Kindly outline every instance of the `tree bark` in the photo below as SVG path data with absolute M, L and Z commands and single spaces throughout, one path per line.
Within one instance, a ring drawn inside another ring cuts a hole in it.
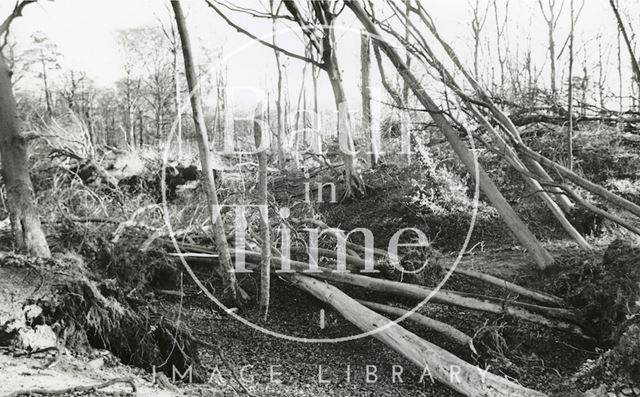
M 42 228 L 37 210 L 33 187 L 30 179 L 27 152 L 27 143 L 19 130 L 16 104 L 11 85 L 10 72 L 3 57 L 0 53 L 0 154 L 2 162 L 2 173 L 6 190 L 8 207 L 17 249 L 37 257 L 51 257 L 50 251 Z
M 355 166 L 355 147 L 352 135 L 348 104 L 334 46 L 335 42 L 335 38 L 325 45 L 324 62 L 324 68 L 330 81 L 333 92 L 338 116 L 337 133 L 340 153 L 344 163 L 345 179 L 345 198 L 353 197 L 353 189 L 354 187 L 362 193 L 364 193 L 364 183 Z M 329 34 L 333 37 L 334 33 L 332 29 Z
M 260 104 L 255 112 L 254 131 L 255 144 L 258 151 L 259 168 L 258 185 L 257 191 L 258 195 L 258 204 L 260 206 L 260 232 L 262 241 L 261 248 L 261 262 L 260 266 L 261 272 L 260 294 L 259 305 L 263 313 L 265 322 L 268 316 L 270 296 L 271 239 L 268 218 L 268 188 L 267 184 L 268 168 L 268 150 L 269 146 L 268 141 L 263 143 L 263 138 L 266 138 L 269 131 L 265 131 L 266 127 L 264 120 L 264 113 Z
M 373 134 L 372 125 L 371 100 L 371 78 L 370 74 L 371 68 L 371 55 L 370 51 L 371 47 L 371 41 L 366 32 L 362 32 L 361 35 L 361 77 L 362 103 L 362 127 L 364 135 L 370 138 L 371 149 L 371 155 L 370 160 L 372 169 L 377 166 L 379 154 Z
M 223 270 L 223 281 L 227 290 L 234 301 L 238 300 L 236 275 L 233 268 L 220 211 L 212 165 L 211 152 L 209 148 L 209 140 L 202 108 L 197 76 L 194 64 L 189 35 L 181 5 L 180 0 L 172 0 L 171 4 L 174 11 L 178 30 L 181 41 L 188 87 L 190 94 L 192 110 L 203 174 L 203 180 L 206 190 L 208 202 L 208 209 L 214 233 L 215 242 L 220 256 L 220 260 Z

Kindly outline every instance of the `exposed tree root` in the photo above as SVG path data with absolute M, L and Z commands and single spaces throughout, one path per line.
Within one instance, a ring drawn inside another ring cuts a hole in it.
M 127 298 L 125 294 L 115 283 L 107 281 L 98 283 L 88 278 L 88 273 L 81 262 L 74 262 L 58 260 L 48 260 L 35 265 L 47 273 L 46 283 L 37 294 L 23 297 L 22 305 L 34 305 L 41 308 L 42 312 L 35 321 L 51 326 L 65 345 L 73 350 L 82 352 L 91 347 L 108 349 L 125 363 L 148 369 L 155 365 L 158 369 L 171 375 L 173 367 L 182 372 L 191 366 L 194 380 L 204 380 L 204 372 L 198 359 L 197 348 L 189 331 L 184 324 L 173 321 L 147 303 L 138 304 L 135 299 Z M 17 279 L 22 279 L 28 268 L 21 263 L 31 259 L 19 257 L 12 257 L 0 263 L 7 274 L 15 274 Z M 29 291 L 32 284 L 26 284 L 17 288 Z M 15 343 L 16 339 L 12 336 L 7 344 Z

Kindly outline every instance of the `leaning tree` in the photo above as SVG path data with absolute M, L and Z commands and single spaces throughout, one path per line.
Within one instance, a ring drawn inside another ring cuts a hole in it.
M 33 256 L 44 257 L 50 257 L 50 251 L 39 219 L 33 187 L 30 178 L 27 151 L 27 140 L 20 132 L 17 114 L 16 103 L 11 84 L 11 72 L 4 57 L 0 52 L 0 152 L 2 163 L 2 174 L 6 190 L 8 208 L 17 249 Z M 25 0 L 17 4 L 11 13 L 0 26 L 0 36 L 6 36 L 13 20 L 21 15 L 24 8 L 37 0 Z

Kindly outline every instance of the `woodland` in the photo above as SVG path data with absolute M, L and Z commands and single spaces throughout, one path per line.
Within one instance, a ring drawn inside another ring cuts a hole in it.
M 495 0 L 453 1 L 464 19 L 463 46 L 436 15 L 430 2 L 418 0 L 160 0 L 164 14 L 152 25 L 117 31 L 115 38 L 121 58 L 120 77 L 111 87 L 100 86 L 84 71 L 65 66 L 63 50 L 42 30 L 18 40 L 12 29 L 38 7 L 55 8 L 65 0 L 18 0 L 0 19 L 0 396 L 603 396 L 640 396 L 640 40 L 637 36 L 639 3 L 634 0 L 595 0 L 606 12 L 599 16 L 608 31 L 591 32 L 586 0 L 531 0 L 530 27 L 514 23 L 520 2 Z M 234 71 L 221 37 L 208 37 L 220 50 L 207 50 L 193 28 L 196 17 L 227 29 L 231 35 L 268 51 L 275 70 L 261 98 L 242 108 L 230 92 Z M 543 38 L 530 33 L 534 19 L 542 28 Z M 257 31 L 258 22 L 269 27 L 269 34 Z

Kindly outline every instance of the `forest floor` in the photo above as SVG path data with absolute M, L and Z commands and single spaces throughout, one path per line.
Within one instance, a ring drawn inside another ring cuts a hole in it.
M 99 350 L 90 355 L 76 355 L 67 350 L 52 367 L 40 369 L 49 357 L 37 358 L 14 357 L 8 352 L 0 354 L 0 372 L 4 376 L 0 386 L 0 395 L 33 388 L 60 389 L 82 385 L 95 385 L 112 378 L 133 377 L 138 388 L 138 396 L 203 395 L 232 396 L 243 393 L 236 379 L 243 370 L 243 385 L 255 396 L 459 396 L 444 386 L 434 383 L 417 368 L 380 342 L 369 337 L 341 343 L 298 343 L 267 335 L 237 321 L 203 296 L 195 285 L 186 282 L 183 287 L 184 297 L 174 297 L 157 292 L 150 301 L 168 316 L 178 317 L 193 333 L 196 338 L 219 347 L 220 351 L 202 347 L 200 355 L 208 377 L 206 384 L 191 384 L 177 377 L 178 393 L 152 386 L 149 372 L 123 365 L 111 355 L 101 356 Z M 599 353 L 593 346 L 570 335 L 522 322 L 499 320 L 481 313 L 430 303 L 418 312 L 448 323 L 471 335 L 485 331 L 487 338 L 499 338 L 491 348 L 502 350 L 492 352 L 490 361 L 476 363 L 482 367 L 489 365 L 492 371 L 516 379 L 526 386 L 545 392 L 569 391 L 572 386 L 566 382 L 586 360 L 596 358 Z M 276 279 L 273 288 L 272 303 L 268 320 L 264 322 L 258 310 L 250 308 L 242 311 L 242 317 L 263 327 L 282 334 L 310 338 L 333 338 L 359 334 L 359 330 L 326 306 L 280 279 Z M 461 268 L 480 270 L 511 279 L 515 276 L 523 280 L 534 274 L 529 260 L 524 253 L 504 251 L 466 257 L 460 264 Z M 471 359 L 473 354 L 450 344 L 439 335 L 427 332 L 406 321 L 403 326 L 466 359 Z M 120 384 L 89 395 L 126 395 L 130 390 L 126 384 Z M 467 280 L 454 278 L 447 288 L 459 288 L 461 284 L 481 290 L 481 285 L 470 286 Z M 351 291 L 362 298 L 371 299 L 371 293 L 364 291 Z M 320 326 L 320 310 L 326 310 L 325 327 Z M 367 366 L 376 372 L 376 378 L 367 380 Z M 402 376 L 393 377 L 393 365 L 401 367 Z M 244 278 L 242 283 L 246 288 L 253 278 Z M 195 269 L 202 274 L 208 273 L 207 269 Z M 538 283 L 551 282 L 534 277 Z M 442 261 L 453 261 L 453 257 L 445 257 Z

